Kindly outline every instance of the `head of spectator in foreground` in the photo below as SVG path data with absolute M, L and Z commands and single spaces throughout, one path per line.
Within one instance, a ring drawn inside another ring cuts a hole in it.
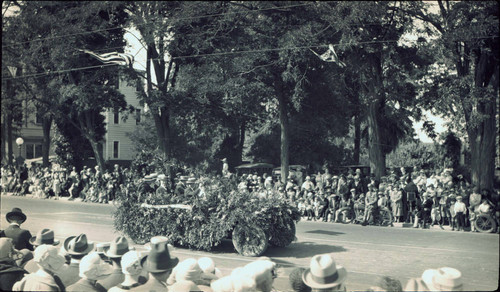
M 5 263 L 13 263 L 17 260 L 22 258 L 23 256 L 20 252 L 15 249 L 13 243 L 12 239 L 10 238 L 2 237 L 4 238 L 0 238 L 0 262 Z
M 59 240 L 54 239 L 54 234 L 53 230 L 46 228 L 44 228 L 37 233 L 37 235 L 32 237 L 29 241 L 34 247 L 36 247 L 44 244 L 57 246 L 60 242 Z
M 14 207 L 11 211 L 6 214 L 6 219 L 9 223 L 14 224 L 20 225 L 26 221 L 27 217 L 22 211 L 20 208 Z
M 55 273 L 63 267 L 65 260 L 63 256 L 59 255 L 58 248 L 52 245 L 41 245 L 36 248 L 34 252 L 34 256 L 33 260 L 40 268 L 50 273 Z
M 143 258 L 142 263 L 142 268 L 149 272 L 150 276 L 162 282 L 166 282 L 167 279 L 172 270 L 179 262 L 178 258 L 170 256 L 167 243 L 166 241 L 155 241 L 151 240 L 150 247 L 151 249 L 149 255 Z
M 221 270 L 216 267 L 213 259 L 209 257 L 202 257 L 197 260 L 199 266 L 205 275 L 214 275 L 218 279 L 223 277 Z
M 296 268 L 290 273 L 289 278 L 289 282 L 294 292 L 310 292 L 311 288 L 305 284 L 302 278 L 302 275 L 306 269 L 302 268 L 298 267 L 300 268 Z
M 65 239 L 63 247 L 67 255 L 68 255 L 72 258 L 76 259 L 80 259 L 89 253 L 94 249 L 94 243 L 87 240 L 86 234 L 81 234 L 78 236 L 71 236 Z
M 311 259 L 310 267 L 303 272 L 302 279 L 306 285 L 312 288 L 312 291 L 346 291 L 344 284 L 347 277 L 347 272 L 345 268 L 336 264 L 331 255 L 328 254 L 314 255 Z
M 422 275 L 420 279 L 416 278 L 413 278 L 409 280 L 404 290 L 407 291 L 463 291 L 463 283 L 462 276 L 460 271 L 456 269 L 448 267 L 444 267 L 437 269 L 429 269 L 425 271 Z
M 378 280 L 378 286 L 371 287 L 367 290 L 370 292 L 382 291 L 391 292 L 401 292 L 403 291 L 402 286 L 400 281 L 394 278 L 386 276 L 383 277 Z
M 97 280 L 110 274 L 112 270 L 110 266 L 101 260 L 100 256 L 95 252 L 91 252 L 83 257 L 79 265 L 79 277 L 90 280 Z
M 124 254 L 122 258 L 121 259 L 121 265 L 122 273 L 125 275 L 138 276 L 141 274 L 142 270 L 141 262 L 142 258 L 138 252 L 134 250 L 131 250 Z
M 120 237 L 116 237 L 109 245 L 109 248 L 104 248 L 104 252 L 105 256 L 109 258 L 112 262 L 114 266 L 119 267 L 120 267 L 120 263 L 121 259 L 122 256 L 129 251 L 129 246 L 128 242 L 126 238 L 122 236 L 118 236 Z

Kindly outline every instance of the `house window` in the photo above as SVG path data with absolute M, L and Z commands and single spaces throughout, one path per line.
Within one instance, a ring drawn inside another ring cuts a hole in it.
M 120 110 L 116 109 L 114 111 L 114 124 L 119 124 L 119 111 Z
M 119 158 L 119 141 L 114 141 L 113 144 L 113 158 Z
M 30 159 L 40 157 L 42 156 L 42 144 L 26 144 L 26 159 Z
M 139 125 L 141 121 L 141 109 L 136 109 L 136 125 Z
M 38 125 L 42 124 L 43 118 L 42 120 L 42 115 L 38 110 L 36 113 L 35 124 L 39 124 Z

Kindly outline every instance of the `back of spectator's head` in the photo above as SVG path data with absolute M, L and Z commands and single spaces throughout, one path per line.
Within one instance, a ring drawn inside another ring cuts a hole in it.
M 138 275 L 142 272 L 141 259 L 139 252 L 135 251 L 136 250 L 132 250 L 126 253 L 125 253 L 121 259 L 121 264 L 122 272 L 123 274 L 134 275 Z
M 19 259 L 20 255 L 20 253 L 16 250 L 14 248 L 13 242 L 11 238 L 9 238 L 3 237 L 5 238 L 0 238 L 0 262 L 11 261 Z
M 378 291 L 397 292 L 402 292 L 403 290 L 402 285 L 400 281 L 392 277 L 387 276 L 381 277 L 378 282 L 378 286 L 369 288 L 369 291 Z
M 296 268 L 290 273 L 289 278 L 290 285 L 292 288 L 294 292 L 310 292 L 311 288 L 306 285 L 303 281 L 302 279 L 302 275 L 306 269 L 302 268 L 298 267 L 300 268 Z
M 59 255 L 58 248 L 52 245 L 39 245 L 35 250 L 33 259 L 36 264 L 41 268 L 48 271 L 52 272 L 56 272 L 61 269 L 64 264 L 65 260 L 63 256 Z
M 79 277 L 84 278 L 91 280 L 97 280 L 102 277 L 111 274 L 111 266 L 103 262 L 100 257 L 96 252 L 91 252 L 83 257 L 79 265 Z

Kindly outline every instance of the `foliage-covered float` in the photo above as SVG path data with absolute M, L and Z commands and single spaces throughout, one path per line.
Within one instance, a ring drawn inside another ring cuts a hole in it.
M 262 197 L 254 193 L 243 192 L 237 191 L 234 183 L 226 179 L 210 180 L 206 179 L 203 184 L 205 185 L 205 195 L 201 197 L 194 191 L 192 195 L 152 194 L 144 194 L 143 189 L 140 185 L 136 188 L 129 189 L 128 194 L 121 198 L 121 202 L 114 216 L 115 229 L 124 233 L 136 242 L 147 242 L 151 237 L 159 235 L 167 236 L 172 244 L 176 244 L 200 250 L 209 250 L 213 247 L 219 245 L 223 239 L 231 238 L 235 248 L 239 253 L 245 256 L 260 256 L 265 252 L 269 244 L 280 247 L 287 247 L 295 238 L 295 225 L 300 219 L 300 215 L 296 207 L 290 205 L 287 200 L 275 192 Z M 180 204 L 190 205 L 190 209 L 176 208 L 157 208 L 161 206 Z

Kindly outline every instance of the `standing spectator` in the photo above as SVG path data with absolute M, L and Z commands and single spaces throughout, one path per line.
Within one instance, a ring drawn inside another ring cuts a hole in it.
M 111 241 L 109 248 L 104 249 L 104 255 L 111 260 L 113 269 L 110 275 L 104 279 L 98 281 L 99 284 L 107 290 L 121 283 L 125 280 L 125 276 L 122 272 L 121 261 L 122 256 L 129 251 L 129 245 L 127 239 L 124 237 L 120 236 Z
M 60 195 L 62 186 L 60 185 L 62 184 L 61 179 L 59 173 L 55 172 L 53 175 L 52 180 L 52 190 L 54 194 L 55 198 L 53 199 L 58 200 Z
M 462 196 L 457 196 L 456 198 L 457 202 L 454 205 L 454 211 L 456 215 L 457 223 L 457 231 L 464 231 L 465 219 L 464 217 L 467 210 L 465 203 L 462 202 Z
M 456 214 L 454 206 L 456 202 L 456 200 L 455 196 L 450 196 L 449 211 L 451 217 L 450 226 L 453 228 L 450 230 L 454 231 L 457 226 Z
M 12 239 L 8 238 L 0 238 L 0 291 L 11 291 L 14 284 L 22 279 L 27 272 L 23 269 L 17 266 L 16 262 L 22 255 L 14 249 Z
M 378 199 L 377 191 L 374 187 L 373 191 L 368 191 L 365 198 L 365 212 L 362 225 L 365 226 L 367 225 L 369 221 L 373 220 L 376 216 L 375 215 L 378 210 L 378 205 L 377 207 Z
M 227 160 L 227 158 L 223 158 L 222 160 L 223 164 L 222 169 L 222 175 L 223 177 L 227 177 L 229 173 L 229 166 Z
M 37 247 L 34 253 L 34 260 L 37 264 L 39 268 L 37 272 L 25 275 L 23 279 L 15 284 L 12 288 L 13 291 L 65 291 L 65 287 L 60 278 L 55 274 L 60 270 L 64 263 L 64 258 L 58 254 L 58 250 L 55 246 L 47 245 L 42 245 Z
M 345 268 L 336 264 L 332 257 L 328 254 L 323 254 L 321 255 L 316 255 L 311 258 L 310 267 L 304 271 L 302 278 L 304 283 L 314 291 L 345 291 L 346 289 L 344 284 L 347 277 L 347 272 Z
M 146 258 L 144 262 L 143 268 L 149 272 L 149 280 L 143 285 L 132 289 L 129 291 L 148 291 L 152 290 L 161 291 L 167 291 L 166 282 L 172 270 L 179 262 L 178 258 L 174 257 L 170 257 L 166 241 L 161 241 L 159 242 L 151 242 L 151 250 L 149 254 Z
M 44 228 L 38 232 L 36 236 L 33 236 L 30 240 L 30 242 L 33 246 L 35 248 L 43 244 L 56 246 L 60 243 L 59 240 L 55 240 L 54 237 L 54 232 L 50 229 Z M 38 266 L 35 262 L 34 260 L 30 260 L 25 264 L 24 269 L 30 273 L 34 273 L 38 270 Z
M 393 214 L 394 217 L 396 222 L 401 222 L 403 207 L 402 201 L 403 195 L 401 190 L 399 190 L 396 184 L 393 184 L 391 188 L 390 194 L 391 202 L 391 206 Z
M 15 207 L 11 211 L 6 214 L 6 219 L 10 224 L 0 235 L 0 237 L 7 237 L 12 239 L 15 249 L 20 250 L 27 249 L 33 252 L 33 246 L 29 241 L 32 237 L 31 233 L 27 230 L 21 228 L 21 224 L 25 222 L 27 218 L 20 208 Z
M 426 192 L 425 194 L 424 192 L 424 199 L 422 203 L 422 229 L 425 229 L 428 222 L 429 217 L 430 217 L 433 204 L 433 202 L 430 193 Z
M 431 221 L 432 219 L 431 227 L 435 225 L 433 224 L 437 224 L 439 225 L 442 230 L 443 228 L 441 222 L 441 218 L 442 216 L 440 208 L 441 208 L 440 203 L 440 197 L 438 197 L 438 193 L 439 194 L 443 195 L 441 191 L 437 191 L 439 192 L 435 193 L 434 197 L 432 198 L 433 204 L 431 212 Z
M 94 243 L 87 240 L 86 234 L 81 234 L 78 236 L 71 236 L 65 239 L 63 246 L 64 250 L 70 257 L 70 261 L 69 265 L 64 265 L 64 267 L 59 271 L 58 275 L 61 279 L 65 287 L 67 287 L 75 283 L 79 280 L 79 268 L 81 260 L 84 256 L 91 252 L 94 248 Z

